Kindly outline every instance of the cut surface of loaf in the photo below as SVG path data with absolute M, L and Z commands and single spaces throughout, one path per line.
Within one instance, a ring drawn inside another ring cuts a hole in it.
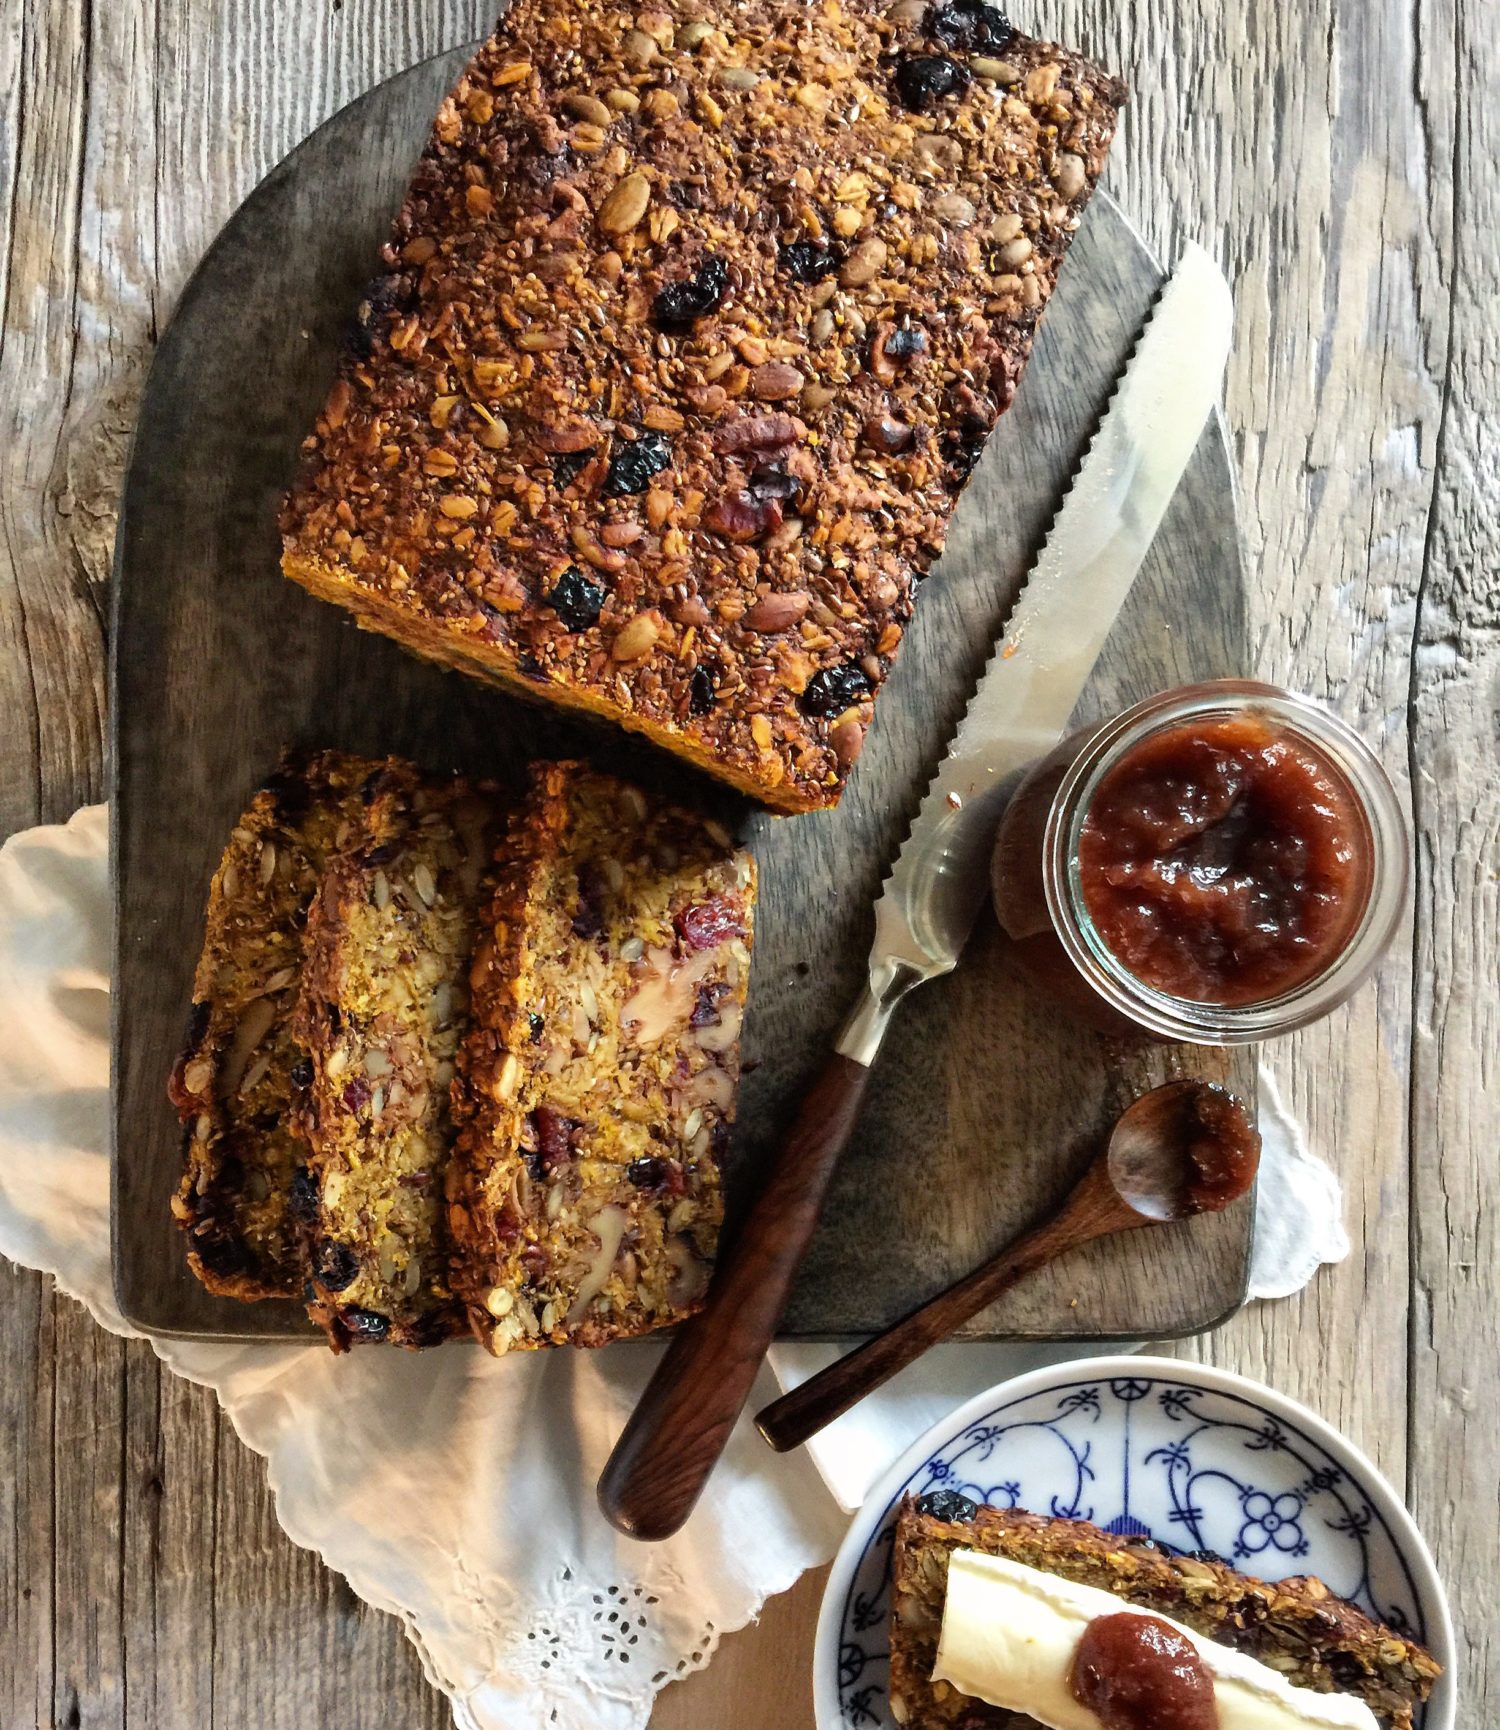
M 1124 89 L 1070 50 L 1024 37 L 984 1 L 744 0 L 720 18 L 682 0 L 640 11 L 612 0 L 516 0 L 442 107 L 282 514 L 287 575 L 425 657 L 639 731 L 779 810 L 834 804 L 856 758 L 911 612 L 914 582 L 940 554 L 952 509 L 996 420 L 1011 402 L 1064 255 L 1103 167 Z
M 739 1070 L 739 1032 L 748 979 L 755 880 L 751 862 L 719 827 L 576 763 L 536 765 L 530 792 L 510 819 L 497 884 L 474 960 L 471 1026 L 460 1055 L 455 1107 L 462 1125 L 449 1178 L 454 1290 L 464 1299 L 475 1334 L 494 1351 L 567 1343 L 591 1346 L 673 1322 L 697 1308 L 707 1284 L 722 1215 L 719 1158 L 729 1134 Z
M 295 1179 L 294 1206 L 302 1219 L 310 1311 L 335 1348 L 378 1339 L 409 1346 L 432 1345 L 462 1327 L 462 1314 L 449 1295 L 443 1185 L 451 1143 L 449 1096 L 456 1052 L 467 1017 L 467 974 L 489 863 L 502 815 L 497 799 L 462 782 L 430 783 L 405 764 L 388 771 L 366 809 L 360 833 L 329 867 L 310 913 L 303 985 L 294 1031 L 311 1071 L 297 1107 L 307 1166 Z
M 335 753 L 286 758 L 239 818 L 211 883 L 203 950 L 196 970 L 188 1042 L 173 1070 L 168 1089 L 185 1127 L 185 1169 L 172 1211 L 187 1235 L 189 1264 L 209 1291 L 242 1299 L 298 1296 L 303 1284 L 296 1225 L 288 1206 L 292 1175 L 303 1154 L 288 1121 L 297 1051 L 290 1028 L 300 980 L 307 913 L 331 857 L 361 822 L 381 764 Z
M 1139 1540 L 1124 1540 L 1083 1521 L 978 1506 L 949 1492 L 904 1502 L 898 1516 L 894 1549 L 890 1689 L 893 1714 L 907 1730 L 1033 1730 L 1033 1719 L 976 1701 L 931 1678 L 940 1635 L 950 1554 L 959 1547 L 977 1550 L 1113 1593 L 1134 1607 L 1159 1612 L 1220 1643 L 1239 1649 L 1280 1671 L 1293 1684 L 1322 1692 L 1345 1692 L 1362 1699 L 1390 1730 L 1410 1730 L 1413 1710 L 1428 1696 L 1441 1668 L 1424 1648 L 1335 1596 L 1315 1577 L 1295 1577 L 1271 1584 L 1240 1573 L 1217 1559 L 1174 1555 Z

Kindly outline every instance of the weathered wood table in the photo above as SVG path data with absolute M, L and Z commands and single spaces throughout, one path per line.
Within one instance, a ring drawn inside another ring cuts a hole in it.
M 1257 628 L 1253 671 L 1328 696 L 1364 729 L 1409 797 L 1418 840 L 1414 916 L 1372 990 L 1274 1053 L 1284 1090 L 1344 1179 L 1353 1255 L 1295 1299 L 1255 1307 L 1187 1350 L 1265 1380 L 1312 1405 L 1369 1451 L 1405 1495 L 1434 1545 L 1459 1620 L 1463 1724 L 1500 1719 L 1500 1328 L 1493 1276 L 1500 1250 L 1500 1174 L 1486 1109 L 1500 1044 L 1497 705 L 1500 682 L 1500 200 L 1499 9 L 1489 0 L 1291 0 L 1250 6 L 1239 0 L 1047 0 L 1022 12 L 1026 27 L 1084 46 L 1128 75 L 1135 95 L 1110 176 L 1113 190 L 1163 255 L 1194 235 L 1221 256 L 1236 290 L 1239 329 L 1226 400 L 1244 492 Z M 244 192 L 318 121 L 378 78 L 488 27 L 488 0 L 110 0 L 0 0 L 0 833 L 64 816 L 101 793 L 105 597 L 118 481 L 150 348 L 194 262 Z M 206 1393 L 161 1372 L 150 1350 L 109 1337 L 43 1279 L 0 1267 L 0 1726 L 440 1727 L 448 1720 L 394 1621 L 368 1609 L 277 1528 L 260 1462 L 241 1449 Z M 660 1704 L 658 1725 L 804 1726 L 818 1576 L 809 1577 Z

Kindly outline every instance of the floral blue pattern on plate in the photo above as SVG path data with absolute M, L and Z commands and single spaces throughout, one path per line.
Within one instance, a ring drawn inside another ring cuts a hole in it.
M 873 1490 L 852 1526 L 830 1575 L 818 1631 L 815 1686 L 819 1730 L 895 1730 L 888 1706 L 890 1579 L 895 1516 L 902 1497 L 945 1489 L 991 1505 L 1088 1520 L 1121 1537 L 1150 1539 L 1168 1550 L 1214 1553 L 1243 1571 L 1267 1579 L 1314 1573 L 1336 1593 L 1428 1646 L 1446 1669 L 1452 1664 L 1453 1636 L 1447 1608 L 1427 1549 L 1392 1491 L 1367 1460 L 1311 1413 L 1254 1382 L 1190 1363 L 1127 1356 L 1075 1362 L 1032 1372 L 978 1397 L 924 1436 Z M 1451 1730 L 1454 1714 L 1452 1681 L 1446 1675 L 1417 1723 L 1418 1730 Z

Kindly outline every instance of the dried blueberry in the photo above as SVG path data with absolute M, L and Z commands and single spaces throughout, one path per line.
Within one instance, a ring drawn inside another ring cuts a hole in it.
M 596 623 L 606 597 L 606 591 L 583 575 L 575 566 L 569 566 L 560 574 L 554 587 L 546 598 L 546 604 L 554 610 L 569 631 L 577 632 L 590 628 Z
M 758 500 L 783 502 L 799 500 L 803 490 L 803 483 L 779 464 L 772 463 L 759 466 L 751 474 L 749 480 L 749 490 Z
M 710 712 L 714 706 L 715 698 L 713 679 L 707 668 L 701 665 L 694 669 L 689 686 L 689 706 L 691 714 L 700 715 Z
M 222 1279 L 228 1279 L 252 1271 L 252 1261 L 245 1244 L 239 1238 L 199 1238 L 194 1241 L 193 1249 L 205 1272 Z
M 289 1072 L 289 1080 L 294 1088 L 304 1090 L 312 1084 L 314 1077 L 314 1068 L 310 1058 L 304 1056 L 297 1059 L 291 1066 Z
M 319 1192 L 317 1180 L 307 1167 L 299 1166 L 293 1171 L 288 1194 L 288 1208 L 293 1217 L 301 1221 L 310 1223 L 316 1220 L 319 1206 Z
M 869 679 L 857 663 L 848 663 L 822 669 L 811 677 L 800 699 L 801 711 L 810 716 L 822 716 L 840 713 L 869 690 Z
M 373 1311 L 355 1306 L 342 1311 L 339 1318 L 344 1328 L 355 1341 L 379 1341 L 385 1339 L 390 1327 L 390 1319 Z
M 976 1518 L 979 1506 L 971 1499 L 951 1490 L 938 1490 L 926 1493 L 918 1498 L 915 1505 L 919 1514 L 947 1521 L 970 1521 Z
M 353 1282 L 359 1270 L 358 1258 L 348 1246 L 331 1239 L 323 1239 L 316 1247 L 313 1262 L 314 1277 L 327 1291 L 336 1293 L 344 1290 Z
M 518 657 L 517 664 L 518 670 L 526 677 L 539 682 L 544 681 L 546 677 L 545 670 L 540 661 L 533 655 L 529 653 L 524 653 Z
M 409 312 L 416 303 L 415 284 L 407 273 L 397 271 L 385 274 L 372 280 L 367 286 L 364 296 L 358 305 L 348 339 L 350 347 L 357 357 L 368 360 L 373 354 L 377 338 L 384 336 L 395 318 Z
M 647 1156 L 632 1161 L 627 1168 L 627 1176 L 632 1185 L 642 1188 L 655 1188 L 659 1186 L 666 1172 L 666 1162 L 658 1157 Z
M 905 55 L 897 63 L 894 77 L 897 93 L 903 106 L 912 112 L 925 113 L 943 98 L 961 93 L 969 87 L 970 79 L 964 68 L 941 55 Z
M 694 1028 L 719 1025 L 722 1019 L 719 1007 L 721 1000 L 730 994 L 731 986 L 725 981 L 700 984 L 697 990 L 695 1003 L 689 1019 L 690 1026 Z
M 891 360 L 905 361 L 925 353 L 927 348 L 927 336 L 925 331 L 916 327 L 900 327 L 886 336 L 883 347 L 884 354 Z
M 598 936 L 604 929 L 603 907 L 605 888 L 602 878 L 591 866 L 585 865 L 579 868 L 577 876 L 579 903 L 572 920 L 572 929 L 575 935 L 584 939 Z
M 211 1003 L 206 1000 L 195 1000 L 191 1005 L 185 1042 L 188 1048 L 195 1051 L 207 1033 L 211 1017 Z
M 621 444 L 612 454 L 602 491 L 604 497 L 618 497 L 641 493 L 646 489 L 652 477 L 668 466 L 671 460 L 671 445 L 662 433 L 649 431 L 641 434 L 631 442 Z
M 842 254 L 838 249 L 809 241 L 795 241 L 781 248 L 779 256 L 780 266 L 797 282 L 815 282 L 835 272 L 842 262 Z
M 941 0 L 930 8 L 926 21 L 926 32 L 952 48 L 969 53 L 995 52 L 1006 48 L 1015 34 L 1014 28 L 1000 9 L 984 0 Z
M 558 453 L 551 456 L 550 465 L 556 485 L 561 489 L 567 489 L 593 457 L 595 449 L 589 448 L 578 451 Z
M 532 1043 L 537 1043 L 542 1039 L 545 1028 L 545 1021 L 543 1016 L 535 1012 L 528 1012 L 528 1026 Z
M 682 331 L 690 328 L 694 320 L 713 312 L 721 305 L 728 288 L 727 267 L 722 259 L 710 254 L 705 256 L 693 277 L 666 284 L 655 297 L 652 310 L 653 321 L 666 331 Z

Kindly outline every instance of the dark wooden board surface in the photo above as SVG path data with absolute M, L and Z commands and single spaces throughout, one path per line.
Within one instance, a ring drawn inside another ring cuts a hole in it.
M 280 579 L 273 513 L 297 446 L 326 388 L 338 340 L 439 98 L 463 60 L 459 53 L 414 68 L 345 108 L 273 172 L 227 225 L 186 291 L 152 366 L 125 491 L 116 555 L 112 763 L 117 899 L 115 1026 L 116 1277 L 122 1307 L 137 1324 L 159 1332 L 284 1337 L 307 1328 L 293 1305 L 244 1306 L 208 1297 L 187 1272 L 167 1208 L 180 1153 L 163 1081 L 182 1033 L 208 878 L 236 811 L 287 742 L 406 753 L 429 765 L 504 775 L 532 754 L 582 750 L 601 764 L 737 815 L 722 793 L 639 744 L 568 723 L 413 660 Z M 1078 239 L 1025 381 L 960 507 L 944 561 L 928 582 L 857 773 L 837 812 L 787 820 L 739 810 L 760 860 L 763 890 L 740 1116 L 730 1171 L 731 1197 L 746 1193 L 859 982 L 871 929 L 870 901 L 931 764 L 967 696 L 1161 276 L 1113 203 L 1098 199 Z M 968 1268 L 1062 1196 L 1101 1131 L 1133 1093 L 1171 1074 L 1206 1073 L 1253 1097 L 1252 1055 L 1108 1046 L 1021 991 L 986 914 L 958 973 L 919 992 L 904 1006 L 787 1317 L 786 1332 L 807 1336 L 875 1330 Z M 1078 713 L 1090 717 L 1189 677 L 1247 670 L 1243 582 L 1231 471 L 1218 421 L 1210 426 Z M 1205 1329 L 1243 1300 L 1250 1243 L 1250 1208 L 1093 1248 L 1026 1284 L 973 1324 L 975 1337 L 1163 1337 Z

